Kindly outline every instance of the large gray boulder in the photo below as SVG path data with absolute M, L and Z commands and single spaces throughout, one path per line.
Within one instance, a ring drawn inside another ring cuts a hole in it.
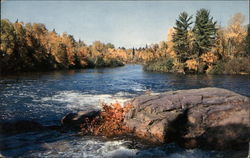
M 144 95 L 135 98 L 128 102 L 134 106 L 125 116 L 125 123 L 134 133 L 138 137 L 157 143 L 165 143 L 174 141 L 183 146 L 189 148 L 195 148 L 197 147 L 213 149 L 230 149 L 248 147 L 250 127 L 249 116 L 249 98 L 225 89 L 215 88 L 200 88 L 202 89 L 181 90 L 168 92 L 157 95 Z

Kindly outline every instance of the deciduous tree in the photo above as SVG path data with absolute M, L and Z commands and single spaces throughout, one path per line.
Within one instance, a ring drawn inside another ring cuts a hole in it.
M 249 56 L 250 56 L 250 24 L 248 24 L 248 27 L 246 41 L 246 55 Z

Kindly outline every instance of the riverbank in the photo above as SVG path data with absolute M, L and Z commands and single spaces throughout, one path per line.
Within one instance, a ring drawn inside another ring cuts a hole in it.
M 173 73 L 192 74 L 211 74 L 222 75 L 220 74 L 229 75 L 236 75 L 234 74 L 243 75 L 250 75 L 250 57 L 237 57 L 239 58 L 230 59 L 223 61 L 218 61 L 215 63 L 211 64 L 205 63 L 207 62 L 202 62 L 198 64 L 195 60 L 191 62 L 192 61 L 187 61 L 186 63 L 182 63 L 174 62 L 174 59 L 170 58 L 163 59 L 151 61 L 146 63 L 142 66 L 145 71 L 158 72 L 169 72 Z
M 108 59 L 104 60 L 103 58 L 99 58 L 98 60 L 93 60 L 95 59 L 88 58 L 88 59 L 84 65 L 76 65 L 68 67 L 57 67 L 59 66 L 52 67 L 54 66 L 48 67 L 42 67 L 44 66 L 39 67 L 21 68 L 17 70 L 8 70 L 10 69 L 3 70 L 5 69 L 0 70 L 0 75 L 20 74 L 24 73 L 28 73 L 37 72 L 37 73 L 42 72 L 49 72 L 58 71 L 75 70 L 88 69 L 105 68 L 112 68 L 124 66 L 125 64 L 121 61 L 117 59 Z

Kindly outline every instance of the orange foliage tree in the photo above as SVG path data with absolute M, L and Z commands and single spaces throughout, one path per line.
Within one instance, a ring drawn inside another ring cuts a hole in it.
M 245 18 L 241 13 L 237 13 L 230 19 L 229 24 L 229 25 L 225 31 L 225 38 L 227 46 L 226 48 L 227 54 L 230 58 L 240 56 L 245 53 L 246 42 L 245 40 L 247 35 L 247 31 L 245 27 L 243 25 Z

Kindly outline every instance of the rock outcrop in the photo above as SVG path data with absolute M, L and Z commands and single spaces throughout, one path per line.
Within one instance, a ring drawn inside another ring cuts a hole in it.
M 228 90 L 217 88 L 200 88 L 202 89 L 197 89 L 173 91 L 151 96 L 147 95 L 137 97 L 128 102 L 134 106 L 125 116 L 125 123 L 132 131 L 133 129 L 135 135 L 141 138 L 149 140 L 156 143 L 165 143 L 174 141 L 187 148 L 197 148 L 197 147 L 222 150 L 223 149 L 231 149 L 247 147 L 250 139 L 249 105 L 249 98 L 238 94 Z
M 87 111 L 81 111 L 77 113 L 70 113 L 63 117 L 61 121 L 61 125 L 60 126 L 56 125 L 50 126 L 44 126 L 41 124 L 35 121 L 31 120 L 21 120 L 9 122 L 0 122 L 0 134 L 15 134 L 28 132 L 32 132 L 44 130 L 51 130 L 64 131 L 70 129 L 74 129 L 78 130 L 80 129 L 80 125 L 83 125 L 88 122 L 85 121 L 90 121 L 99 116 L 100 112 L 101 111 L 95 110 L 89 110 Z
M 89 121 L 89 122 L 95 118 L 100 115 L 100 111 L 98 110 L 88 110 L 86 111 L 81 111 L 77 113 L 70 113 L 63 117 L 61 121 L 61 123 L 62 127 L 71 128 L 79 129 L 81 124 L 82 125 L 83 125 L 87 122 L 85 121 Z

